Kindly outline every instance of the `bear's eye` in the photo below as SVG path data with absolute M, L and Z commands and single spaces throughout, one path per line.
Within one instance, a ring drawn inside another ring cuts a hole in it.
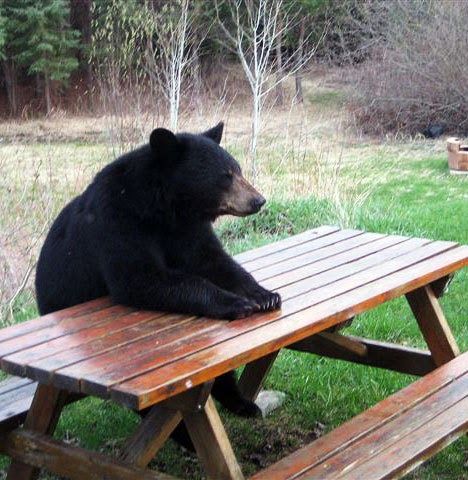
M 233 176 L 233 172 L 231 171 L 229 171 L 225 173 L 224 176 L 226 178 L 230 180 L 232 180 Z

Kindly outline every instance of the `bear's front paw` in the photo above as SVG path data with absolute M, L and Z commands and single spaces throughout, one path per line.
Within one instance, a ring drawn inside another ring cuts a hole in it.
M 261 311 L 265 312 L 279 309 L 281 306 L 281 298 L 279 294 L 274 292 L 269 291 L 260 287 L 256 291 L 252 293 L 250 297 L 260 306 L 257 311 Z
M 259 305 L 254 301 L 246 298 L 240 297 L 235 297 L 232 299 L 230 299 L 229 304 L 225 305 L 221 310 L 216 316 L 220 318 L 231 320 L 239 319 L 247 317 L 251 315 L 259 309 Z

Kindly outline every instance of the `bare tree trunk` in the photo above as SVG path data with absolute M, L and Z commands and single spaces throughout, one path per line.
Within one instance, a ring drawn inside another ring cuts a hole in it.
M 51 94 L 51 88 L 49 75 L 46 72 L 44 79 L 44 92 L 46 103 L 46 107 L 47 115 L 50 115 L 52 109 Z
M 5 78 L 5 82 L 10 110 L 10 115 L 14 117 L 18 114 L 17 93 L 17 81 L 16 68 L 14 63 L 10 60 L 5 60 L 3 63 L 3 69 Z
M 298 45 L 298 61 L 301 66 L 303 63 L 304 38 L 305 34 L 305 18 L 301 18 Z M 296 71 L 295 78 L 295 83 L 296 91 L 295 98 L 297 102 L 303 103 L 303 99 L 302 76 L 302 69 L 300 68 Z
M 277 106 L 282 106 L 284 102 L 284 91 L 282 83 L 283 73 L 282 50 L 282 25 L 280 20 L 278 20 L 278 24 L 279 32 L 276 43 L 275 47 L 276 55 L 276 68 L 277 70 L 276 75 L 277 79 L 276 94 L 276 98 L 275 102 Z
M 258 84 L 253 91 L 253 107 L 251 129 L 251 143 L 250 147 L 251 163 L 251 182 L 255 185 L 257 178 L 258 174 L 257 163 L 257 145 L 259 132 L 260 128 L 261 114 L 261 94 L 260 87 Z

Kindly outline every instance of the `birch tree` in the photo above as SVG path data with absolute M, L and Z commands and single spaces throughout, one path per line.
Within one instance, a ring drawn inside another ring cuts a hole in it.
M 303 67 L 311 58 L 315 52 L 315 48 L 311 48 L 308 52 L 293 51 L 281 62 L 271 60 L 277 46 L 298 21 L 298 15 L 282 0 L 217 0 L 215 4 L 218 22 L 225 37 L 225 45 L 238 56 L 252 93 L 252 110 L 250 152 L 250 167 L 251 179 L 255 182 L 258 174 L 257 163 L 257 148 L 262 119 L 262 112 L 267 95 L 279 85 L 283 80 Z M 280 45 L 276 53 L 277 58 L 280 53 Z
M 180 105 L 183 83 L 187 76 L 188 68 L 196 59 L 197 50 L 207 33 L 201 34 L 197 31 L 195 21 L 199 2 L 191 2 L 187 0 L 175 0 L 165 4 L 159 9 L 153 9 L 153 26 L 154 30 L 148 38 L 146 57 L 146 65 L 152 83 L 158 85 L 168 104 L 169 108 L 170 125 L 173 130 L 177 129 L 179 117 Z

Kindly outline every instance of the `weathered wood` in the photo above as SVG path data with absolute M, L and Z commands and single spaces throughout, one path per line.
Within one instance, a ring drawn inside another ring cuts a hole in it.
M 468 409 L 460 410 L 461 405 L 468 406 L 468 399 L 466 395 L 468 384 L 468 375 L 464 375 L 457 381 L 451 383 L 414 406 L 404 411 L 390 420 L 380 424 L 376 430 L 355 441 L 348 447 L 338 452 L 334 456 L 320 462 L 298 478 L 302 480 L 309 478 L 345 478 L 349 479 L 366 478 L 354 474 L 354 470 L 357 470 L 369 460 L 374 459 L 373 465 L 377 457 L 387 462 L 392 467 L 396 459 L 387 457 L 386 450 L 396 449 L 399 442 L 409 435 L 416 440 L 419 447 L 432 447 L 433 439 L 428 442 L 428 438 L 420 437 L 417 432 L 428 424 L 438 424 L 438 417 L 444 417 L 444 413 L 455 406 L 460 413 L 455 423 L 451 424 L 448 430 L 438 428 L 434 433 L 435 439 L 442 440 L 453 435 L 460 435 L 468 424 Z
M 264 380 L 268 374 L 279 352 L 278 350 L 265 356 L 246 365 L 239 379 L 239 387 L 243 395 L 250 400 L 255 400 L 262 386 Z
M 445 293 L 449 287 L 450 284 L 454 277 L 454 275 L 452 274 L 443 277 L 434 281 L 430 285 L 435 296 L 438 298 L 442 297 Z
M 337 478 L 340 473 L 350 471 L 361 463 L 365 464 L 368 460 L 378 463 L 381 459 L 390 473 L 396 467 L 408 470 L 410 463 L 413 467 L 418 464 L 420 456 L 413 448 L 413 459 L 404 456 L 391 458 L 385 454 L 387 448 L 394 448 L 407 441 L 405 435 L 412 435 L 411 439 L 418 439 L 414 444 L 420 452 L 435 451 L 460 433 L 461 427 L 468 419 L 468 408 L 463 411 L 458 406 L 461 399 L 466 397 L 466 389 L 468 378 L 468 353 L 465 353 L 414 383 L 399 391 L 315 441 L 253 476 L 251 480 L 266 480 L 319 478 L 324 480 L 328 478 Z M 419 435 L 420 429 L 439 421 L 446 409 L 456 405 L 459 413 L 456 425 L 451 425 L 448 431 L 437 427 L 432 430 L 433 436 Z M 350 474 L 343 478 L 397 478 L 391 475 L 379 477 L 372 475 L 355 476 Z
M 316 335 L 323 341 L 330 344 L 334 348 L 361 357 L 365 357 L 367 354 L 367 348 L 365 344 L 358 340 L 350 337 L 345 336 L 341 334 L 333 332 L 322 332 Z
M 339 230 L 339 228 L 335 226 L 323 226 L 300 233 L 275 242 L 269 243 L 263 246 L 243 252 L 235 256 L 236 261 L 243 264 L 254 259 L 265 256 L 277 251 L 294 247 L 300 244 L 311 241 Z
M 204 467 L 209 478 L 213 480 L 241 480 L 244 478 L 225 431 L 213 400 L 210 396 L 203 409 L 199 412 L 187 413 L 184 414 L 184 420 L 188 431 L 197 453 Z
M 240 333 L 231 331 L 240 327 L 245 333 L 256 328 L 258 323 L 267 324 L 273 314 L 276 320 L 279 313 L 256 315 L 247 322 L 232 322 L 228 324 L 220 321 L 219 328 L 211 330 L 206 334 L 199 334 L 196 338 L 188 337 L 186 341 L 181 340 L 175 345 L 169 345 L 162 347 L 158 344 L 155 352 L 150 346 L 136 343 L 134 347 L 137 352 L 144 352 L 133 361 L 129 361 L 124 369 L 117 370 L 113 367 L 119 355 L 118 349 L 112 354 L 116 357 L 102 356 L 96 360 L 91 359 L 60 370 L 55 373 L 54 383 L 68 389 L 76 389 L 79 383 L 83 392 L 105 397 L 112 385 L 123 382 L 128 378 L 159 368 L 167 362 L 167 358 L 185 357 L 190 353 L 194 353 L 207 347 L 224 341 Z M 405 245 L 394 250 L 390 247 L 380 255 L 372 259 L 372 264 L 367 257 L 364 263 L 354 262 L 332 273 L 327 272 L 324 278 L 318 275 L 293 285 L 292 292 L 298 293 L 299 287 L 307 291 L 297 297 L 291 298 L 283 297 L 282 316 L 289 315 L 352 289 L 376 279 L 385 279 L 385 275 L 400 270 L 405 265 L 419 262 L 437 253 L 442 253 L 454 245 L 449 242 L 436 242 L 422 247 L 420 240 L 409 240 Z M 380 262 L 389 256 L 390 260 L 380 265 Z M 326 283 L 336 280 L 332 288 Z M 295 324 L 290 322 L 290 330 L 294 330 Z M 355 303 L 350 293 L 350 304 Z M 352 315 L 346 315 L 345 319 L 349 319 Z M 337 321 L 331 324 L 334 325 L 341 322 Z M 400 255 L 396 259 L 391 256 Z M 250 343 L 246 338 L 246 346 Z M 107 365 L 102 366 L 105 360 Z
M 134 408 L 144 408 L 159 400 L 166 398 L 169 390 L 172 394 L 183 391 L 189 378 L 192 386 L 270 353 L 309 336 L 416 288 L 459 268 L 467 263 L 468 251 L 466 247 L 450 248 L 437 254 L 438 247 L 420 249 L 425 253 L 411 254 L 414 263 L 406 267 L 406 259 L 398 258 L 377 267 L 371 277 L 368 269 L 363 275 L 359 274 L 359 283 L 365 279 L 368 281 L 353 289 L 348 279 L 339 287 L 346 291 L 327 301 L 322 302 L 317 290 L 288 304 L 284 304 L 281 312 L 274 312 L 253 316 L 246 321 L 237 321 L 224 324 L 222 331 L 225 340 L 221 343 L 213 344 L 213 337 L 209 338 L 197 337 L 192 343 L 199 349 L 199 342 L 206 341 L 206 345 L 203 350 L 193 354 L 181 356 L 168 367 L 162 366 L 123 383 L 111 387 L 111 396 L 117 400 Z M 306 306 L 294 315 L 298 303 Z M 317 305 L 309 306 L 317 301 Z
M 164 474 L 150 471 L 128 465 L 96 452 L 92 452 L 55 440 L 48 436 L 28 430 L 19 429 L 0 437 L 0 451 L 22 462 L 26 462 L 36 469 L 42 468 L 73 480 L 101 480 L 105 479 L 120 480 L 175 480 L 174 477 Z M 16 480 L 24 480 L 29 477 L 17 476 Z
M 120 458 L 123 462 L 133 464 L 139 467 L 146 467 L 159 450 L 182 419 L 182 414 L 178 411 L 155 405 L 144 418 L 141 424 L 132 436 L 126 443 L 121 454 Z
M 0 342 L 1 342 L 39 330 L 55 326 L 62 323 L 68 319 L 86 316 L 88 318 L 91 313 L 110 307 L 112 304 L 108 297 L 101 298 L 45 315 L 37 319 L 32 320 L 20 323 L 4 328 L 0 330 Z
M 65 404 L 67 393 L 52 386 L 38 384 L 37 388 L 29 410 L 25 418 L 24 428 L 40 433 L 50 434 L 54 431 L 62 409 Z M 32 480 L 36 478 L 39 472 L 37 468 L 28 464 L 16 460 L 11 463 L 7 475 L 7 480 Z
M 406 297 L 413 313 L 419 325 L 420 329 L 433 356 L 435 364 L 439 366 L 451 360 L 460 353 L 457 345 L 443 312 L 437 299 L 430 286 L 425 286 L 407 293 Z
M 413 375 L 422 376 L 430 372 L 436 368 L 430 352 L 400 345 L 352 336 L 347 336 L 347 338 L 354 342 L 358 342 L 365 347 L 366 351 L 365 355 L 361 355 L 341 349 L 336 348 L 322 338 L 321 334 L 318 334 L 288 346 L 289 349 L 306 352 L 328 357 L 390 370 Z

